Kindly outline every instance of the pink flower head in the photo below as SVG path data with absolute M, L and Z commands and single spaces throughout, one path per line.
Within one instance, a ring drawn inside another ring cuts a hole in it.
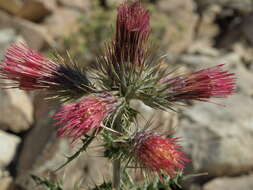
M 141 6 L 140 2 L 135 2 L 131 4 L 127 3 L 122 4 L 118 9 L 116 28 L 115 51 L 117 57 L 124 58 L 120 61 L 129 61 L 134 62 L 138 61 L 138 58 L 142 57 L 144 52 L 143 51 L 144 47 L 143 46 L 146 42 L 148 38 L 150 32 L 149 13 Z
M 133 147 L 134 145 L 133 152 L 134 156 L 137 162 L 140 166 L 145 168 L 150 171 L 156 173 L 160 176 L 163 174 L 168 174 L 171 178 L 175 177 L 178 171 L 183 171 L 185 162 L 190 161 L 185 157 L 184 153 L 179 150 L 182 147 L 175 142 L 179 139 L 177 138 L 165 138 L 153 132 L 149 131 L 141 131 L 136 134 L 133 141 Z
M 24 45 L 16 45 L 14 44 L 8 49 L 3 62 L 0 66 L 0 78 L 5 79 L 11 80 L 14 82 L 6 85 L 10 87 L 23 89 L 24 90 L 31 90 L 43 88 L 45 84 L 44 84 L 39 80 L 45 78 L 50 78 L 55 70 L 56 66 L 54 63 L 40 55 L 39 53 L 28 48 Z
M 168 92 L 167 99 L 171 101 L 198 100 L 203 101 L 208 101 L 208 99 L 212 97 L 219 98 L 223 98 L 234 93 L 235 89 L 235 82 L 234 73 L 229 73 L 228 71 L 224 71 L 220 68 L 224 65 L 218 65 L 213 67 L 205 69 L 195 72 L 175 77 L 170 79 L 168 78 L 162 79 L 162 82 L 166 84 L 168 88 Z
M 81 100 L 75 103 L 69 104 L 61 108 L 59 113 L 55 114 L 54 117 L 55 120 L 60 120 L 55 124 L 64 126 L 58 129 L 58 136 L 63 137 L 65 136 L 71 138 L 75 141 L 76 140 L 91 130 L 101 127 L 103 122 L 116 108 L 118 104 L 116 98 L 108 94 L 104 93 L 97 96 L 91 96 L 82 98 Z
M 126 38 L 131 35 L 140 35 L 140 37 L 145 39 L 147 38 L 150 31 L 150 25 L 149 21 L 150 19 L 148 11 L 147 11 L 141 6 L 140 2 L 136 2 L 131 4 L 125 3 L 123 4 L 118 8 L 116 34 L 116 40 L 119 41 L 123 40 L 123 38 Z

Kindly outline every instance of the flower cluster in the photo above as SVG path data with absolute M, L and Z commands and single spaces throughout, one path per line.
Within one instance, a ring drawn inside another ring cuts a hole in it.
M 3 62 L 0 66 L 0 78 L 8 80 L 12 82 L 4 83 L 7 88 L 19 88 L 23 90 L 32 90 L 45 89 L 50 92 L 52 97 L 54 96 L 59 97 L 63 100 L 75 99 L 83 95 L 93 91 L 93 87 L 88 79 L 87 79 L 85 71 L 80 68 L 74 63 L 70 61 L 68 62 L 60 57 L 56 57 L 56 62 L 53 61 L 44 57 L 37 52 L 28 48 L 23 44 L 13 44 L 7 51 Z
M 25 47 L 26 46 L 22 44 L 18 45 L 13 44 L 7 51 L 3 63 L 0 67 L 1 78 L 11 80 L 14 82 L 7 85 L 10 87 L 19 88 L 25 90 L 32 90 L 44 88 L 48 86 L 45 81 L 50 79 L 54 74 L 58 66 L 53 62 L 45 58 L 35 51 Z
M 55 114 L 54 117 L 55 120 L 59 120 L 55 125 L 64 125 L 58 129 L 58 137 L 68 137 L 73 139 L 73 142 L 77 140 L 81 137 L 86 134 L 93 129 L 98 129 L 103 127 L 103 121 L 114 111 L 115 111 L 118 105 L 117 99 L 111 95 L 106 93 L 102 93 L 104 94 L 99 94 L 95 96 L 91 96 L 85 97 L 80 100 L 79 101 L 62 107 L 59 113 Z
M 150 32 L 149 16 L 148 12 L 141 6 L 139 2 L 136 2 L 130 5 L 124 3 L 118 10 L 116 25 L 116 35 L 114 45 L 115 55 L 118 59 L 117 62 L 125 62 L 129 61 L 134 64 L 141 64 L 141 59 L 144 55 L 144 44 L 145 44 Z
M 140 168 L 147 168 L 149 171 L 157 173 L 159 175 L 164 174 L 168 175 L 172 178 L 176 176 L 178 171 L 183 171 L 185 162 L 190 161 L 186 157 L 183 152 L 179 151 L 182 147 L 177 144 L 178 138 L 166 138 L 151 131 L 145 130 L 147 131 L 141 131 L 136 133 L 132 141 L 132 154 Z
M 80 139 L 85 139 L 88 135 L 88 140 L 84 141 L 84 147 L 77 155 L 87 147 L 94 136 L 89 134 L 93 131 L 97 135 L 101 134 L 109 149 L 106 150 L 110 158 L 122 158 L 113 156 L 113 151 L 120 152 L 120 155 L 130 153 L 124 157 L 131 157 L 136 163 L 136 167 L 144 168 L 160 176 L 167 175 L 172 178 L 176 176 L 178 172 L 183 170 L 185 163 L 189 161 L 181 150 L 181 146 L 177 144 L 178 138 L 168 138 L 147 129 L 135 129 L 131 124 L 137 117 L 139 113 L 131 107 L 130 100 L 137 99 L 153 108 L 166 110 L 172 108 L 175 102 L 183 102 L 190 100 L 209 101 L 210 98 L 224 98 L 234 93 L 235 89 L 235 81 L 234 74 L 222 69 L 223 64 L 195 72 L 172 77 L 168 63 L 163 65 L 163 57 L 152 56 L 148 43 L 151 29 L 149 12 L 143 8 L 141 2 L 137 1 L 133 3 L 125 2 L 118 9 L 115 37 L 105 46 L 104 54 L 98 57 L 95 67 L 84 68 L 75 63 L 71 59 L 66 60 L 57 55 L 53 61 L 22 45 L 13 45 L 7 50 L 3 62 L 0 66 L 0 78 L 11 81 L 4 84 L 9 88 L 19 88 L 25 90 L 31 90 L 44 89 L 54 96 L 67 103 L 53 117 L 57 122 L 59 137 L 68 137 L 74 142 Z M 138 131 L 132 136 L 131 131 Z M 75 158 L 71 156 L 70 161 Z
M 182 75 L 172 78 L 166 77 L 161 80 L 161 83 L 166 83 L 168 92 L 167 98 L 170 102 L 174 102 L 188 100 L 193 100 L 208 101 L 209 98 L 213 97 L 220 98 L 224 98 L 234 93 L 235 89 L 235 81 L 234 74 L 227 71 L 224 71 L 220 68 L 224 65 L 218 65 L 213 67 L 205 69 L 195 72 Z

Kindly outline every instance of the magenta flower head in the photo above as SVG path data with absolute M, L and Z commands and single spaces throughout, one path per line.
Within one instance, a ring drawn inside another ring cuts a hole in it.
M 189 161 L 186 157 L 181 150 L 180 152 L 181 146 L 177 144 L 178 138 L 166 138 L 151 131 L 141 131 L 137 132 L 133 139 L 133 155 L 139 167 L 144 168 L 151 172 L 155 172 L 157 174 L 161 177 L 164 174 L 169 176 L 172 178 L 176 176 L 178 172 L 183 171 L 185 163 Z
M 46 86 L 39 79 L 46 78 L 51 78 L 57 66 L 51 61 L 45 58 L 35 51 L 28 48 L 24 45 L 16 45 L 14 44 L 8 49 L 3 62 L 0 66 L 0 78 L 14 81 L 6 86 L 10 87 L 19 88 L 25 90 L 32 90 L 44 88 Z
M 29 48 L 22 44 L 18 45 L 14 44 L 7 50 L 6 54 L 2 64 L 0 64 L 0 78 L 5 79 L 12 82 L 4 83 L 6 88 L 19 88 L 23 90 L 28 90 L 47 89 L 52 96 L 61 98 L 61 100 L 67 100 L 77 98 L 87 93 L 87 91 L 92 92 L 93 88 L 86 76 L 85 71 L 72 62 L 68 62 L 60 57 L 56 57 L 55 62 L 48 59 L 42 56 L 37 52 Z
M 213 97 L 216 98 L 224 98 L 234 93 L 235 89 L 235 82 L 234 73 L 230 73 L 227 71 L 223 71 L 221 67 L 224 65 L 217 65 L 217 66 L 205 69 L 195 72 L 178 76 L 174 78 L 162 78 L 162 83 L 166 84 L 168 92 L 167 95 L 167 99 L 172 102 L 190 100 L 208 101 L 208 99 Z
M 118 9 L 117 19 L 116 24 L 116 28 L 115 51 L 115 56 L 124 59 L 120 61 L 126 61 L 137 62 L 139 58 L 143 56 L 144 52 L 144 47 L 143 47 L 147 40 L 149 36 L 150 30 L 150 25 L 149 21 L 150 17 L 148 11 L 142 7 L 140 2 L 135 2 L 131 4 L 127 2 L 123 3 Z
M 115 97 L 107 93 L 103 93 L 98 95 L 85 97 L 79 101 L 75 103 L 68 104 L 60 109 L 60 112 L 54 115 L 54 120 L 60 120 L 56 124 L 57 126 L 62 125 L 58 130 L 58 137 L 65 137 L 72 138 L 73 142 L 82 136 L 86 134 L 91 130 L 101 128 L 102 130 L 103 125 L 102 125 L 105 120 L 110 116 L 110 114 L 114 112 L 119 104 L 119 103 Z

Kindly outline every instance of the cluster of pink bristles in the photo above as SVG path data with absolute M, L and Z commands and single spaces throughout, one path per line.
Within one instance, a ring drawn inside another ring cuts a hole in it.
M 71 86 L 78 82 L 81 75 L 72 70 L 68 72 L 68 67 L 64 68 L 65 73 L 61 74 L 61 70 L 62 65 L 46 58 L 22 44 L 12 45 L 8 50 L 0 67 L 0 78 L 11 81 L 8 83 L 4 83 L 6 88 L 19 88 L 25 90 L 35 90 L 40 89 L 51 90 L 57 87 L 65 85 L 64 81 L 68 80 L 71 81 L 69 88 L 78 90 L 79 86 Z M 55 114 L 54 119 L 59 121 L 55 125 L 61 126 L 58 130 L 59 137 L 68 137 L 75 141 L 79 139 L 84 135 L 95 129 L 101 130 L 104 126 L 104 121 L 115 113 L 120 103 L 118 97 L 109 92 L 101 92 L 101 89 L 88 94 L 84 94 L 82 98 L 75 102 L 64 106 L 60 109 L 59 113 Z M 234 92 L 235 88 L 235 80 L 232 73 L 222 70 L 222 65 L 213 67 L 175 77 L 166 76 L 158 82 L 166 87 L 167 92 L 166 99 L 171 102 L 183 102 L 189 100 L 194 100 L 207 101 L 213 97 L 226 97 Z M 138 1 L 132 4 L 124 3 L 118 10 L 116 32 L 116 36 L 113 42 L 113 47 L 112 52 L 118 65 L 123 64 L 126 60 L 136 64 L 143 62 L 144 56 L 143 46 L 146 42 L 150 33 L 149 14 Z M 156 173 L 161 174 L 166 174 L 172 177 L 176 176 L 177 171 L 182 171 L 184 167 L 184 163 L 188 161 L 183 152 L 180 151 L 181 147 L 177 143 L 177 138 L 167 138 L 150 131 L 140 130 L 140 132 L 135 133 L 130 144 L 132 155 L 140 166 Z M 119 65 L 118 69 L 122 68 Z

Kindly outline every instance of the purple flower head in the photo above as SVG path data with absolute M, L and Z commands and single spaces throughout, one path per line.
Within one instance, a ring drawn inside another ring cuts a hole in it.
M 160 176 L 163 174 L 169 175 L 172 178 L 176 176 L 178 171 L 183 171 L 185 162 L 188 162 L 189 160 L 181 150 L 180 152 L 181 146 L 177 144 L 178 138 L 166 138 L 151 131 L 141 131 L 137 132 L 133 139 L 133 155 L 138 166 L 147 170 L 155 173 Z
M 0 66 L 0 79 L 6 79 L 12 82 L 4 83 L 7 88 L 19 88 L 23 90 L 30 90 L 45 89 L 49 90 L 51 94 L 55 97 L 59 97 L 63 100 L 67 100 L 80 97 L 88 92 L 86 91 L 92 91 L 92 86 L 86 76 L 85 71 L 78 67 L 75 63 L 69 62 L 58 56 L 55 62 L 48 59 L 42 56 L 37 52 L 29 48 L 22 44 L 17 45 L 13 44 L 7 51 L 4 58 L 3 62 Z
M 149 21 L 150 17 L 148 11 L 142 7 L 140 2 L 135 2 L 131 4 L 126 2 L 119 7 L 118 10 L 116 25 L 115 51 L 116 57 L 121 58 L 120 62 L 125 61 L 129 61 L 134 63 L 138 62 L 140 58 L 142 58 L 145 49 L 144 45 L 148 39 L 150 31 L 150 25 Z
M 44 88 L 45 84 L 42 83 L 40 79 L 47 78 L 52 78 L 53 74 L 56 69 L 56 64 L 40 55 L 39 53 L 28 48 L 24 45 L 16 45 L 14 44 L 8 49 L 3 62 L 0 66 L 0 77 L 3 79 L 7 79 L 13 81 L 12 83 L 6 84 L 9 87 L 19 88 L 25 90 L 32 90 Z
M 208 99 L 213 97 L 216 98 L 224 98 L 234 93 L 235 89 L 235 81 L 234 74 L 227 71 L 224 71 L 220 68 L 224 65 L 218 65 L 213 67 L 205 69 L 195 72 L 178 76 L 173 78 L 162 78 L 161 82 L 166 84 L 168 92 L 167 99 L 172 102 L 189 100 L 193 100 L 208 101 Z
M 75 103 L 68 104 L 64 106 L 60 109 L 60 112 L 54 115 L 54 120 L 60 120 L 56 124 L 57 126 L 64 125 L 58 129 L 58 137 L 67 137 L 71 138 L 75 141 L 85 134 L 89 132 L 90 130 L 95 129 L 102 127 L 103 122 L 116 108 L 118 104 L 116 98 L 109 94 L 104 93 L 94 96 L 90 96 L 82 98 L 81 100 Z

